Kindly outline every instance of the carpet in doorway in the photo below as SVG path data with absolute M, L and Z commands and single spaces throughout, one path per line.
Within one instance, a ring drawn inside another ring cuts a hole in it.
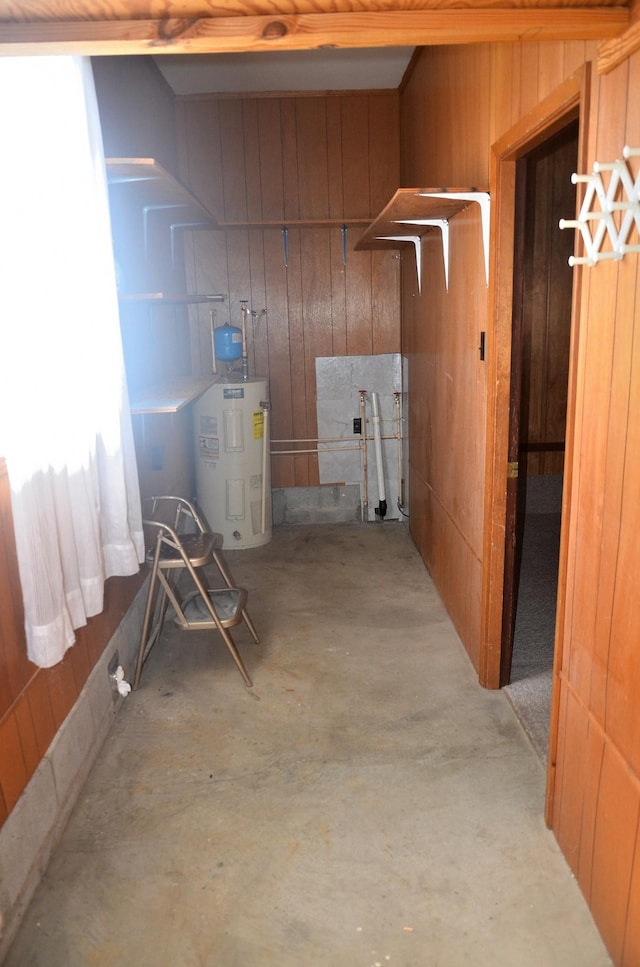
M 541 760 L 546 762 L 549 742 L 549 727 L 554 646 L 560 528 L 560 513 L 527 513 L 525 521 L 522 560 L 516 615 L 511 681 L 505 692 Z

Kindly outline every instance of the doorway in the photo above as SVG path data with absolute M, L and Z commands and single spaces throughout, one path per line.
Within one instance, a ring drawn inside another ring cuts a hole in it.
M 516 162 L 511 377 L 509 409 L 509 469 L 507 485 L 501 679 L 510 700 L 541 759 L 546 760 L 548 747 L 556 610 L 569 367 L 573 273 L 567 261 L 573 250 L 572 233 L 559 231 L 558 220 L 575 205 L 575 191 L 570 177 L 577 169 L 578 143 L 578 120 L 574 120 L 521 157 Z
M 505 660 L 502 655 L 505 564 L 506 498 L 509 461 L 510 396 L 515 265 L 517 261 L 514 240 L 525 238 L 516 228 L 516 188 L 518 162 L 546 143 L 573 122 L 588 116 L 590 69 L 587 63 L 492 145 L 490 184 L 492 203 L 489 291 L 491 313 L 487 360 L 486 471 L 482 582 L 482 616 L 479 662 L 479 681 L 485 688 L 499 688 L 504 682 Z M 577 332 L 579 325 L 579 308 L 573 298 L 573 313 L 567 418 L 567 434 L 563 484 L 563 502 L 565 509 L 571 505 L 571 480 Z M 577 170 L 583 170 L 586 163 L 587 147 L 584 128 L 580 125 Z M 559 624 L 564 613 L 564 595 L 559 581 L 557 611 Z M 564 571 L 566 528 L 561 538 L 560 567 Z M 580 267 L 573 269 L 573 292 L 577 291 L 581 274 Z M 551 730 L 550 751 L 557 739 L 557 727 L 554 723 Z M 575 210 L 575 191 L 569 209 L 569 217 Z M 552 719 L 555 724 L 557 710 L 552 702 Z M 556 648 L 556 662 L 562 657 Z M 556 231 L 556 239 L 564 233 Z

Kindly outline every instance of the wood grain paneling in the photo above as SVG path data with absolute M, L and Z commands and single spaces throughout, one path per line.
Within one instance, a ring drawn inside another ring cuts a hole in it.
M 638 321 L 640 270 L 635 257 L 574 272 L 574 326 L 570 466 L 560 574 L 563 580 L 555 703 L 558 709 L 557 743 L 550 750 L 549 819 L 616 964 L 635 965 L 639 957 L 640 855 L 638 848 L 640 801 L 640 735 L 637 711 L 640 700 L 639 620 L 634 602 L 640 574 L 637 480 L 640 472 L 640 383 Z M 409 413 L 411 529 L 472 659 L 476 658 L 475 628 L 467 619 L 465 596 L 473 585 L 474 544 L 470 541 L 464 553 L 458 536 L 470 525 L 462 495 L 481 501 L 484 484 L 480 463 L 464 483 L 450 447 L 463 449 L 478 415 L 471 410 L 473 395 L 463 392 L 470 379 L 459 337 L 468 318 L 487 331 L 488 358 L 495 381 L 492 398 L 509 382 L 503 335 L 508 334 L 510 303 L 490 287 L 495 306 L 477 301 L 461 279 L 444 294 L 426 248 L 424 266 L 434 287 L 427 301 L 416 297 L 411 280 L 403 273 L 403 348 L 409 359 L 410 387 Z M 402 97 L 402 169 L 413 183 L 439 183 L 443 175 L 460 184 L 468 153 L 457 156 L 446 114 L 454 116 L 481 169 L 496 138 L 505 153 L 534 136 L 543 99 L 550 119 L 568 106 L 564 79 L 595 51 L 591 44 L 527 44 L 490 49 L 484 78 L 494 97 L 488 114 L 467 112 L 459 91 L 471 88 L 480 53 L 447 49 L 423 52 Z M 584 168 L 619 157 L 623 144 L 640 144 L 640 117 L 635 109 L 640 78 L 640 54 L 635 54 L 604 77 L 593 75 L 584 98 L 581 139 Z M 513 237 L 513 226 L 498 205 L 511 189 L 506 165 L 493 180 L 492 239 L 501 253 L 506 251 L 499 239 Z M 531 433 L 538 436 L 562 421 L 556 406 L 543 394 L 535 395 Z M 489 426 L 488 479 L 499 495 L 506 471 L 495 454 L 505 453 L 503 437 Z M 536 333 L 532 348 L 554 382 L 565 377 L 556 370 L 548 333 Z M 487 520 L 479 567 L 502 540 L 498 521 Z M 454 340 L 442 325 L 455 299 L 458 335 Z M 423 117 L 439 132 L 429 144 Z M 555 298 L 551 278 L 538 298 Z M 553 241 L 547 238 L 537 254 L 545 260 Z M 506 260 L 493 271 L 509 275 L 508 242 Z M 467 253 L 464 266 L 474 265 L 472 254 Z
M 342 179 L 345 210 L 353 217 L 366 217 L 376 210 L 372 208 L 370 194 L 370 178 L 371 166 L 363 164 L 363 159 L 369 156 L 370 125 L 369 120 L 369 100 L 365 95 L 346 98 L 341 101 Z M 386 128 L 382 127 L 381 134 L 385 134 Z
M 327 168 L 329 203 L 329 217 L 334 218 L 342 218 L 345 211 L 344 180 L 345 161 L 343 155 L 343 137 L 345 133 L 343 125 L 343 104 L 341 98 L 329 98 L 326 105 L 327 143 Z M 396 161 L 398 154 L 397 149 L 398 143 L 396 138 Z M 397 117 L 397 98 L 395 104 Z
M 581 752 L 585 745 L 588 720 L 583 716 L 578 717 L 572 714 L 574 710 L 570 703 L 572 697 L 565 689 L 559 698 L 558 727 L 564 738 L 563 750 L 555 757 L 555 769 L 554 828 L 561 848 L 573 873 L 577 874 L 578 864 L 580 856 L 580 839 L 582 820 L 583 801 L 582 796 L 571 797 L 570 808 L 561 809 L 560 805 L 571 764 L 577 774 L 571 777 L 576 789 L 584 789 L 585 781 L 583 765 L 584 756 L 576 757 L 576 752 Z
M 345 272 L 346 342 L 347 355 L 369 355 L 373 350 L 373 326 L 365 324 L 365 320 L 371 320 L 371 258 L 368 252 L 355 252 L 350 246 L 348 261 L 348 272 Z
M 269 354 L 270 391 L 272 409 L 272 439 L 288 439 L 294 438 L 294 389 L 291 378 L 292 368 L 292 329 L 285 323 L 288 318 L 288 305 L 287 288 L 288 270 L 284 264 L 281 239 L 279 230 L 264 231 L 265 306 L 267 310 L 266 320 Z M 296 483 L 294 459 L 290 457 L 280 457 L 273 461 L 272 473 L 282 487 L 294 487 Z
M 256 100 L 243 101 L 243 150 L 245 161 L 245 172 L 247 207 L 247 217 L 250 222 L 259 221 L 263 218 L 262 210 L 261 157 L 258 124 L 257 105 Z
M 562 83 L 566 76 L 566 69 L 565 46 L 563 42 L 547 43 L 539 46 L 538 71 L 539 71 L 538 100 L 542 100 L 554 91 Z
M 343 241 L 341 233 L 337 231 L 330 231 L 329 236 L 331 267 L 331 291 L 330 296 L 332 332 L 332 355 L 342 356 L 347 354 L 347 317 L 346 274 L 343 262 Z M 349 231 L 348 240 L 349 248 L 348 259 L 352 268 L 353 247 L 361 232 L 354 228 Z M 387 319 L 397 319 L 398 301 Z M 394 344 L 397 352 L 398 334 L 396 328 Z M 397 300 L 398 289 L 396 284 L 394 291 Z M 373 316 L 373 322 L 374 328 L 376 322 Z
M 527 159 L 527 173 L 530 195 L 527 205 L 527 222 L 532 228 L 525 250 L 523 317 L 521 445 L 526 474 L 563 473 L 564 456 L 573 274 L 567 260 L 575 248 L 571 232 L 558 232 L 559 217 L 574 217 L 576 192 L 570 178 L 577 165 L 577 123 L 567 128 Z M 563 447 L 554 453 L 553 445 Z
M 374 354 L 398 353 L 398 327 L 397 322 L 399 278 L 399 266 L 397 254 L 389 251 L 371 253 L 371 314 L 373 330 L 372 335 L 372 350 Z M 354 232 L 354 244 L 358 244 L 357 233 Z M 337 347 L 334 339 L 334 354 L 338 355 Z
M 239 300 L 246 299 L 258 314 L 248 325 L 250 368 L 270 381 L 273 439 L 312 439 L 316 433 L 315 359 L 320 356 L 398 352 L 400 340 L 399 276 L 397 259 L 390 253 L 353 251 L 365 223 L 378 212 L 372 205 L 388 200 L 399 184 L 399 100 L 397 94 L 361 94 L 334 96 L 247 98 L 183 98 L 177 103 L 178 125 L 183 140 L 181 160 L 183 177 L 194 191 L 208 178 L 224 186 L 222 205 L 208 193 L 222 226 L 216 231 L 197 231 L 187 238 L 187 285 L 191 291 L 224 292 L 227 303 L 216 307 L 217 321 L 240 325 Z M 310 455 L 273 457 L 272 478 L 274 487 L 318 484 L 317 459 Z M 209 320 L 202 306 L 192 310 L 191 364 L 196 372 L 211 371 Z M 203 105 L 224 122 L 208 124 Z M 280 228 L 287 226 L 287 265 Z M 346 225 L 346 265 L 343 259 L 342 223 Z M 208 139 L 225 139 L 223 148 L 209 143 Z
M 531 36 L 544 41 L 610 37 L 615 38 L 630 25 L 629 6 L 616 6 L 609 0 L 564 9 L 562 4 L 517 3 L 502 9 L 477 3 L 471 7 L 458 8 L 454 0 L 436 0 L 417 9 L 405 9 L 392 0 L 385 5 L 373 0 L 360 4 L 357 11 L 350 0 L 318 12 L 319 5 L 302 2 L 287 5 L 288 13 L 273 18 L 272 5 L 241 4 L 232 10 L 225 9 L 226 16 L 203 16 L 203 6 L 190 1 L 180 4 L 180 19 L 168 19 L 167 13 L 148 1 L 119 3 L 119 16 L 95 14 L 95 0 L 87 0 L 86 5 L 76 5 L 74 21 L 70 21 L 67 6 L 61 3 L 30 4 L 20 23 L 12 7 L 4 22 L 0 42 L 14 55 L 38 54 L 115 55 L 147 54 L 151 51 L 178 54 L 215 54 L 240 51 L 313 50 L 325 47 L 371 47 L 395 45 L 473 44 L 487 42 L 518 43 Z M 638 49 L 638 36 L 632 24 L 621 50 L 607 51 L 606 63 L 618 63 L 620 57 Z
M 300 230 L 291 230 L 290 235 L 289 259 L 287 269 L 288 318 L 290 342 L 290 370 L 287 376 L 291 387 L 292 423 L 293 439 L 305 439 L 313 436 L 307 425 L 306 368 L 305 364 L 306 356 L 305 335 L 302 310 L 303 299 L 302 263 L 300 237 Z M 306 456 L 293 457 L 295 486 L 311 486 L 310 458 Z M 280 457 L 272 461 L 272 482 L 277 487 L 279 463 Z M 289 315 L 290 305 L 298 306 L 298 311 Z
M 12 520 L 10 488 L 5 461 L 0 457 L 0 576 L 0 657 L 2 661 L 2 669 L 0 693 L 0 721 L 7 714 L 33 674 L 33 667 L 27 658 L 24 625 L 24 617 Z
M 634 862 L 637 862 L 635 849 L 640 811 L 640 786 L 637 781 L 631 784 L 626 763 L 608 741 L 605 745 L 599 784 L 590 895 L 590 906 L 614 963 L 621 964 L 628 917 L 628 906 Z
M 620 266 L 618 280 L 617 320 L 611 404 L 612 408 L 608 444 L 611 451 L 611 472 L 607 487 L 601 554 L 603 560 L 601 586 L 606 575 L 606 595 L 598 612 L 597 639 L 607 644 L 596 651 L 597 660 L 595 676 L 606 667 L 606 681 L 602 693 L 603 703 L 600 709 L 611 737 L 636 775 L 640 775 L 640 724 L 637 713 L 637 704 L 640 693 L 640 654 L 636 645 L 640 638 L 640 628 L 637 609 L 632 604 L 640 575 L 640 558 L 637 547 L 637 537 L 640 518 L 636 486 L 640 464 L 640 347 L 637 329 L 637 308 L 640 303 L 640 273 L 631 260 Z M 607 564 L 616 561 L 613 577 Z
M 261 219 L 268 222 L 282 217 L 285 211 L 284 196 L 283 133 L 282 103 L 280 99 L 264 98 L 256 102 L 258 116 L 261 190 Z
M 17 722 L 14 713 L 9 713 L 0 722 L 0 786 L 4 803 L 7 813 L 11 811 L 25 786 L 29 777 Z
M 640 457 L 640 343 L 638 332 L 638 308 L 640 304 L 640 268 L 637 260 L 627 258 L 618 266 L 615 320 L 615 343 L 608 446 L 610 452 L 611 484 L 605 504 L 605 543 L 601 551 L 603 572 L 614 572 L 614 577 L 609 579 L 611 611 L 609 628 L 605 606 L 599 614 L 600 622 L 595 632 L 599 640 L 607 641 L 606 664 L 606 692 L 604 698 L 605 728 L 636 778 L 640 775 L 640 729 L 637 712 L 640 695 L 640 657 L 633 643 L 638 641 L 637 609 L 633 605 L 640 567 L 640 555 L 635 537 L 638 532 L 637 476 Z M 617 104 L 613 107 L 614 126 L 608 146 L 599 142 L 597 152 L 612 151 L 615 140 L 623 134 L 625 143 L 640 144 L 640 119 L 633 103 L 640 85 L 640 53 L 602 80 L 600 96 L 600 112 L 606 112 L 611 99 L 623 97 L 626 105 L 624 131 L 618 127 L 622 107 Z M 640 169 L 636 158 L 632 171 L 638 176 Z M 625 952 L 625 963 L 633 964 Z M 596 675 L 600 673 L 601 665 L 594 669 Z M 620 88 L 626 81 L 626 91 Z M 597 651 L 604 656 L 604 648 Z
M 27 776 L 32 775 L 40 760 L 41 754 L 30 704 L 30 696 L 24 691 L 15 703 L 12 710 L 15 720 Z
M 221 167 L 220 178 L 223 190 L 223 209 L 221 213 L 214 212 L 222 222 L 246 222 L 248 218 L 245 169 L 245 157 L 243 135 L 243 123 L 242 119 L 243 101 L 230 99 L 219 102 Z M 215 172 L 209 171 L 209 178 L 215 178 Z M 187 136 L 190 137 L 191 125 Z
M 97 96 L 105 157 L 146 157 L 155 158 L 170 171 L 177 172 L 177 151 L 175 138 L 166 138 L 166 132 L 172 129 L 174 121 L 174 94 L 149 57 L 116 58 L 98 57 L 91 62 Z
M 296 154 L 298 173 L 298 210 L 300 219 L 325 219 L 329 217 L 328 141 L 327 136 L 327 117 L 326 100 L 322 98 L 297 98 L 295 115 L 296 131 Z
M 0 658 L 2 670 L 0 677 L 0 719 L 9 709 L 12 703 L 25 685 L 31 675 L 30 664 L 27 658 L 24 631 L 24 615 L 13 532 L 9 484 L 4 461 L 0 459 Z
M 623 967 L 631 967 L 635 964 L 640 963 L 640 863 L 634 862 L 629 899 L 628 914 L 623 947 L 622 961 Z M 635 857 L 640 853 L 640 822 L 637 827 L 636 838 L 633 850 Z
M 412 324 L 403 324 L 403 351 L 408 359 L 409 413 L 409 462 L 426 491 L 410 486 L 410 530 L 474 663 L 478 663 L 479 617 L 470 602 L 479 602 L 482 554 L 486 371 L 479 354 L 480 332 L 486 328 L 487 292 L 479 205 L 473 205 L 450 221 L 449 287 L 445 283 L 441 234 L 437 230 L 424 237 L 422 248 L 422 294 L 418 293 L 414 275 L 403 275 L 403 305 L 411 304 Z M 490 77 L 490 50 L 480 47 L 472 51 L 428 50 L 419 63 L 403 96 L 401 112 L 402 168 L 410 184 L 429 185 L 488 184 L 488 130 L 495 123 L 490 103 L 491 85 L 473 85 L 472 76 Z M 423 515 L 418 505 L 428 493 L 430 526 L 422 527 Z M 464 147 L 455 132 L 465 130 Z
M 617 268 L 603 263 L 598 267 L 598 275 L 587 274 L 584 280 L 589 290 L 588 309 L 581 317 L 581 326 L 585 326 L 579 363 L 582 392 L 577 402 L 576 435 L 580 442 L 580 458 L 576 464 L 574 534 L 570 556 L 574 579 L 568 582 L 567 597 L 572 609 L 567 615 L 567 624 L 571 629 L 574 646 L 564 652 L 564 663 L 568 679 L 588 706 L 593 702 L 602 710 L 606 655 L 596 662 L 596 652 L 608 647 L 607 640 L 594 635 L 600 603 L 598 596 L 602 577 L 606 584 L 611 578 L 602 569 L 601 547 L 607 478 L 612 468 L 607 442 L 608 428 L 618 415 L 610 410 L 616 326 L 602 324 L 602 319 L 613 320 L 616 314 Z M 600 146 L 610 138 L 615 142 L 624 137 L 624 109 L 619 107 L 606 113 L 604 123 L 598 125 Z M 626 96 L 626 68 L 606 80 L 616 104 L 621 104 L 616 98 Z M 593 589 L 587 596 L 582 589 Z
M 398 97 L 394 92 L 369 98 L 367 107 L 369 119 L 368 134 L 368 153 L 371 160 L 369 167 L 369 199 L 370 211 L 376 213 L 382 210 L 389 200 L 388 186 L 397 181 L 399 185 L 398 176 L 399 117 Z
M 45 754 L 55 734 L 56 729 L 46 673 L 34 675 L 29 683 L 29 687 L 26 693 L 28 698 L 40 759 Z

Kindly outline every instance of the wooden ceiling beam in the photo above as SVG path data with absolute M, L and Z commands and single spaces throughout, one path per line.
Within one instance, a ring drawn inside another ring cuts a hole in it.
M 640 49 L 640 0 L 633 0 L 630 11 L 630 24 L 626 31 L 618 37 L 605 41 L 600 45 L 598 53 L 598 72 L 607 73 L 613 69 L 634 53 Z
M 484 42 L 509 42 L 555 40 L 603 40 L 620 36 L 630 25 L 629 7 L 604 7 L 525 8 L 461 8 L 441 10 L 414 10 L 178 19 L 11 23 L 0 23 L 0 55 L 56 54 L 92 55 L 187 54 L 303 50 L 331 47 L 345 48 L 442 45 Z

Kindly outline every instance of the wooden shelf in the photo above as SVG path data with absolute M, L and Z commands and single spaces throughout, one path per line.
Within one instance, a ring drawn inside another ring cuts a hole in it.
M 396 249 L 404 242 L 414 245 L 415 252 L 418 287 L 421 292 L 421 244 L 424 235 L 437 229 L 441 230 L 445 278 L 445 283 L 448 291 L 449 255 L 449 220 L 472 203 L 479 203 L 481 210 L 485 268 L 485 276 L 488 286 L 489 222 L 490 196 L 487 189 L 469 188 L 408 188 L 398 189 L 390 201 L 369 227 L 355 246 L 356 250 L 387 249 Z
M 123 303 L 145 303 L 155 305 L 181 305 L 194 304 L 217 303 L 224 302 L 226 297 L 222 294 L 201 294 L 197 295 L 193 294 L 169 294 L 161 292 L 145 293 L 119 294 L 119 301 Z
M 126 192 L 127 202 L 139 207 L 143 218 L 145 253 L 147 248 L 148 216 L 153 211 L 171 211 L 171 240 L 173 261 L 173 233 L 175 229 L 203 226 L 216 227 L 215 217 L 183 184 L 153 158 L 106 158 L 106 169 L 111 192 Z M 200 396 L 212 385 L 213 379 L 183 379 L 143 388 L 131 398 L 131 411 L 133 415 L 177 413 Z M 173 306 L 224 301 L 224 296 L 212 294 L 169 293 L 168 292 L 120 293 L 118 298 L 122 304 L 145 303 L 151 306 L 160 305 Z
M 378 249 L 382 248 L 397 249 L 404 235 L 409 242 L 415 236 L 421 236 L 430 231 L 434 231 L 435 226 L 415 224 L 420 220 L 442 220 L 447 221 L 471 204 L 471 199 L 455 196 L 477 194 L 479 199 L 484 195 L 488 195 L 488 190 L 481 188 L 402 188 L 397 190 L 389 202 L 369 227 L 355 247 L 359 250 Z
M 176 178 L 154 159 L 144 158 L 105 158 L 108 182 L 112 190 L 125 190 L 131 194 L 142 208 L 145 220 L 151 210 L 176 209 L 176 217 L 172 227 L 184 227 L 202 225 L 216 226 L 216 220 L 212 213 Z
M 337 227 L 353 225 L 370 225 L 370 217 L 360 217 L 346 218 L 304 219 L 289 219 L 237 222 L 218 222 L 217 228 L 224 230 L 247 229 L 280 229 L 285 228 L 289 229 L 321 227 Z
M 195 400 L 213 385 L 214 377 L 208 379 L 192 380 L 188 379 L 146 388 L 138 392 L 131 400 L 131 411 L 132 415 L 157 414 L 169 414 L 176 413 Z

